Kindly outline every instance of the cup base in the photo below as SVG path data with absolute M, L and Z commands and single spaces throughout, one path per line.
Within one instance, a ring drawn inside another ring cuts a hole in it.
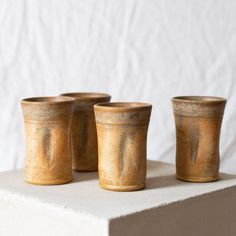
M 177 179 L 187 182 L 194 182 L 199 183 L 210 182 L 214 182 L 220 179 L 218 178 L 220 177 L 212 178 L 202 178 L 186 177 L 181 177 L 177 175 L 176 174 L 176 179 Z
M 73 171 L 78 172 L 97 172 L 98 170 L 98 168 L 90 169 L 83 169 L 77 168 L 73 168 Z
M 120 186 L 106 185 L 102 185 L 100 184 L 101 187 L 106 190 L 115 191 L 123 192 L 134 191 L 140 190 L 145 188 L 145 185 L 133 186 Z
M 26 182 L 34 185 L 42 185 L 46 186 L 49 185 L 60 185 L 70 183 L 73 179 L 74 178 L 69 178 L 71 179 L 63 180 L 59 179 L 61 180 L 37 180 L 25 179 Z

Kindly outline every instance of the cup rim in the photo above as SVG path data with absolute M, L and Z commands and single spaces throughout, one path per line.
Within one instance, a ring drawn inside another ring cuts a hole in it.
M 37 97 L 31 97 L 25 98 L 21 100 L 21 104 L 35 104 L 39 105 L 52 104 L 59 104 L 70 103 L 74 103 L 75 99 L 69 97 L 59 96 L 41 96 Z
M 152 106 L 150 103 L 136 102 L 109 102 L 111 103 L 106 102 L 104 103 L 99 103 L 95 105 L 94 106 L 95 110 L 99 110 L 115 112 L 121 112 L 134 111 L 145 110 L 153 107 Z
M 111 95 L 105 93 L 93 92 L 71 92 L 67 93 L 63 93 L 58 96 L 70 97 L 76 99 L 74 100 L 87 101 L 94 101 L 102 99 L 110 99 L 111 97 Z
M 188 96 L 177 96 L 172 98 L 172 99 L 170 100 L 179 102 L 194 103 L 217 103 L 221 102 L 225 103 L 227 100 L 226 98 L 214 96 L 201 96 L 195 95 L 197 96 L 188 95 L 190 96 L 186 95 Z

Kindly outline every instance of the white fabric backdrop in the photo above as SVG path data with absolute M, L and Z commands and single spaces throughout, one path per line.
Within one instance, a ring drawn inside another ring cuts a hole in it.
M 23 121 L 19 102 L 21 98 L 33 96 L 56 95 L 63 92 L 76 91 L 85 91 L 108 92 L 113 96 L 113 101 L 145 101 L 153 104 L 153 109 L 149 132 L 148 147 L 148 158 L 174 163 L 175 159 L 175 132 L 170 97 L 180 95 L 214 95 L 228 98 L 222 130 L 221 145 L 222 171 L 236 173 L 236 16 L 236 1 L 210 0 L 199 1 L 195 0 L 91 0 L 17 0 L 0 0 L 0 107 L 1 111 L 0 122 L 0 170 L 5 170 L 23 167 L 24 159 L 24 144 Z

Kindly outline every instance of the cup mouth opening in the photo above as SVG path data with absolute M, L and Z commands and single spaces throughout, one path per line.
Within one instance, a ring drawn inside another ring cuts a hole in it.
M 138 110 L 147 109 L 152 107 L 152 105 L 148 103 L 136 102 L 112 102 L 110 103 L 101 103 L 94 105 L 94 108 L 99 110 L 116 111 L 131 111 Z
M 214 103 L 225 102 L 228 100 L 222 97 L 208 96 L 176 96 L 178 97 L 173 97 L 172 100 L 173 101 L 185 102 L 192 103 L 190 102 L 197 103 Z
M 110 95 L 105 93 L 89 92 L 74 92 L 70 93 L 64 93 L 59 96 L 62 96 L 69 97 L 73 98 L 77 100 L 87 100 L 85 101 L 89 100 L 94 101 L 92 100 L 106 99 L 110 99 L 111 97 Z
M 50 104 L 61 103 L 59 104 L 63 103 L 74 102 L 74 99 L 72 98 L 60 96 L 56 96 L 52 97 L 54 96 L 49 97 L 45 96 L 46 97 L 34 97 L 26 98 L 21 100 L 21 103 L 26 104 Z

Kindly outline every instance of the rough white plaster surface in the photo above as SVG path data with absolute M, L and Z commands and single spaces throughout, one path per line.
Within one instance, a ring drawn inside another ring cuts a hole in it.
M 111 93 L 114 101 L 144 101 L 153 103 L 153 109 L 149 132 L 148 151 L 148 158 L 173 163 L 175 158 L 175 132 L 170 97 L 180 95 L 216 95 L 228 98 L 222 130 L 221 148 L 222 170 L 228 172 L 236 173 L 236 46 L 236 0 L 177 0 L 59 0 L 0 0 L 0 106 L 1 110 L 0 121 L 0 170 L 8 170 L 23 167 L 24 154 L 23 133 L 23 123 L 19 100 L 25 97 L 47 95 L 56 95 L 63 92 L 76 91 L 97 91 Z
M 97 173 L 74 173 L 74 181 L 70 184 L 54 186 L 37 186 L 28 184 L 23 181 L 23 174 L 21 170 L 0 173 L 0 235 L 81 235 L 85 236 L 90 235 L 104 236 L 125 235 L 133 236 L 140 235 L 169 235 L 212 235 L 211 233 L 216 232 L 216 236 L 221 235 L 234 236 L 236 231 L 235 219 L 236 215 L 236 176 L 231 174 L 221 174 L 221 180 L 213 183 L 189 183 L 176 180 L 174 176 L 174 166 L 159 162 L 149 161 L 148 168 L 147 188 L 141 191 L 129 192 L 113 192 L 101 189 L 98 185 Z M 222 227 L 220 222 L 224 223 Z

